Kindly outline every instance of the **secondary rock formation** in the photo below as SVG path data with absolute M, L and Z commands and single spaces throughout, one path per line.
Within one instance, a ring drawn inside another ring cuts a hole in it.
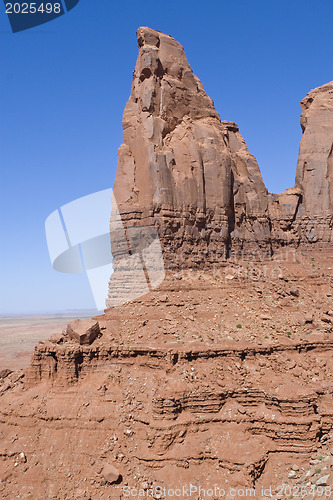
M 301 116 L 301 125 L 304 134 L 301 141 L 296 174 L 296 184 L 300 186 L 304 194 L 304 202 L 306 214 L 311 217 L 315 217 L 332 216 L 333 210 L 333 82 L 329 83 L 311 91 L 303 100 L 301 104 L 303 112 Z
M 303 112 L 301 121 L 304 132 L 301 144 L 295 186 L 278 195 L 267 193 L 256 159 L 251 155 L 235 123 L 220 120 L 212 101 L 204 91 L 201 82 L 193 73 L 181 45 L 171 37 L 148 28 L 139 28 L 138 33 L 139 55 L 134 73 L 131 95 L 124 112 L 123 121 L 123 144 L 120 148 L 114 192 L 124 227 L 145 226 L 157 228 L 162 245 L 166 267 L 175 269 L 180 266 L 189 268 L 220 263 L 241 251 L 245 254 L 259 252 L 260 258 L 270 257 L 279 246 L 289 243 L 296 245 L 319 241 L 332 242 L 333 186 L 332 148 L 333 142 L 333 82 L 310 92 L 302 102 Z
M 278 195 L 270 195 L 270 216 L 273 228 L 272 237 L 276 245 L 293 242 L 299 244 L 314 243 L 321 246 L 333 241 L 333 103 L 333 81 L 309 92 L 307 96 L 301 101 L 302 110 L 301 123 L 303 134 L 300 145 L 296 174 L 295 186 Z
M 301 116 L 301 124 L 303 131 L 303 135 L 300 146 L 296 175 L 296 185 L 301 188 L 303 195 L 301 215 L 305 221 L 312 220 L 316 222 L 316 228 L 307 236 L 311 240 L 333 241 L 332 225 L 333 211 L 333 81 L 310 92 L 301 103 L 303 112 Z

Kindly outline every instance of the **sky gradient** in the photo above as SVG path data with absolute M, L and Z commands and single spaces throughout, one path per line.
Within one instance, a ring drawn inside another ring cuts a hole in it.
M 247 0 L 235 1 L 213 0 L 199 1 L 171 0 L 167 2 L 143 1 L 114 2 L 109 0 L 80 0 L 79 4 L 69 13 L 47 24 L 13 35 L 2 2 L 0 6 L 1 114 L 0 125 L 1 155 L 0 159 L 1 259 L 0 313 L 32 313 L 94 308 L 94 302 L 86 276 L 57 273 L 51 267 L 45 238 L 44 223 L 51 212 L 79 197 L 112 187 L 117 166 L 117 151 L 122 141 L 122 113 L 130 92 L 132 75 L 137 55 L 136 29 L 140 26 L 148 26 L 171 35 L 183 45 L 189 62 L 223 119 L 237 122 L 252 154 L 256 156 L 267 188 L 272 192 L 280 192 L 293 185 L 301 131 L 299 120 L 301 110 L 299 102 L 311 89 L 333 80 L 333 49 L 332 34 L 333 2 L 329 0 L 314 1 L 300 0 L 287 1 Z

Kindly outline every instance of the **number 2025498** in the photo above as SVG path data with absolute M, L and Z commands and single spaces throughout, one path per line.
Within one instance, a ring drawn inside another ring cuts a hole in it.
M 59 14 L 61 11 L 61 4 L 59 3 L 51 4 L 53 3 L 44 3 L 38 4 L 40 3 L 31 2 L 33 3 L 21 3 L 23 4 L 15 3 L 6 3 L 5 8 L 6 6 L 6 14 L 33 14 L 37 13 L 48 14 Z

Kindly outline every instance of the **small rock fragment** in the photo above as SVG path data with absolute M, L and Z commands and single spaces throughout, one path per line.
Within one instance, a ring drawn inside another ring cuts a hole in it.
M 17 457 L 14 465 L 15 467 L 19 465 L 21 463 L 26 463 L 27 461 L 25 454 L 22 451 Z
M 300 293 L 298 289 L 295 287 L 291 287 L 290 289 L 290 293 L 292 296 L 299 297 Z
M 56 334 L 51 335 L 51 337 L 49 339 L 50 342 L 57 344 L 59 344 L 63 342 L 64 338 L 62 334 L 54 333 Z
M 111 484 L 116 483 L 121 477 L 119 470 L 111 464 L 106 464 L 103 469 L 103 470 L 102 474 L 106 482 L 110 483 Z
M 312 323 L 313 321 L 313 315 L 310 311 L 310 313 L 307 313 L 304 318 L 304 320 L 306 324 L 308 323 Z
M 330 476 L 330 474 L 323 476 L 319 478 L 316 482 L 316 485 L 327 485 L 328 480 Z
M 4 369 L 0 371 L 0 379 L 4 379 L 5 378 L 12 373 L 12 371 L 8 369 Z

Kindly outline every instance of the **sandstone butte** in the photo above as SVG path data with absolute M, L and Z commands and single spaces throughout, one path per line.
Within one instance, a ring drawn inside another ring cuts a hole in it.
M 106 313 L 93 319 L 99 326 L 98 334 L 86 337 L 81 323 L 79 337 L 69 334 L 76 326 L 37 345 L 28 371 L 0 373 L 0 489 L 2 498 L 105 499 L 129 498 L 128 487 L 137 488 L 137 495 L 153 498 L 245 498 L 245 488 L 255 488 L 256 498 L 331 497 L 333 452 L 332 356 L 333 348 L 333 152 L 333 81 L 310 92 L 302 102 L 301 124 L 303 131 L 294 187 L 279 194 L 268 194 L 257 165 L 235 123 L 222 121 L 188 63 L 182 46 L 169 36 L 145 27 L 138 30 L 139 55 L 134 73 L 132 91 L 123 116 L 123 137 L 114 189 L 117 206 L 111 216 L 112 247 L 116 279 L 111 278 Z M 130 237 L 132 229 L 154 228 L 160 239 L 166 273 L 162 283 L 144 295 L 112 308 L 114 295 L 128 286 L 121 259 L 139 242 Z M 173 494 L 168 490 L 192 484 L 191 496 Z

